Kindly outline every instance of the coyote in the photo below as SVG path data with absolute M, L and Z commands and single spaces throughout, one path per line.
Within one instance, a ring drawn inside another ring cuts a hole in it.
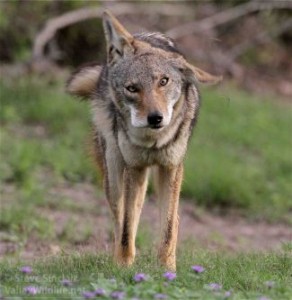
M 160 262 L 169 270 L 176 270 L 176 248 L 178 228 L 178 207 L 183 171 L 183 161 L 189 140 L 199 112 L 199 96 L 197 83 L 217 83 L 221 78 L 211 75 L 187 62 L 171 39 L 160 33 L 152 33 L 130 34 L 109 11 L 103 13 L 103 24 L 107 47 L 107 62 L 104 66 L 88 65 L 75 72 L 68 81 L 67 89 L 70 94 L 91 100 L 94 135 L 95 156 L 104 177 L 104 188 L 114 220 L 114 259 L 119 264 L 128 266 L 133 263 L 135 256 L 135 239 L 141 211 L 146 192 L 149 167 L 155 167 L 161 216 L 161 238 L 158 254 Z

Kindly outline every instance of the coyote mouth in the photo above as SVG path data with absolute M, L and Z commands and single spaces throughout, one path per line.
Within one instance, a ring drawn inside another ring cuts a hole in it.
M 149 125 L 149 128 L 152 129 L 157 130 L 163 128 L 163 125 L 158 124 L 156 125 Z

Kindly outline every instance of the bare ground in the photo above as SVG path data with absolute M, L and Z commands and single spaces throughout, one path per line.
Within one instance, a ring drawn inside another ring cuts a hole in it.
M 16 253 L 22 258 L 27 259 L 51 255 L 60 253 L 109 251 L 112 246 L 112 223 L 107 202 L 103 196 L 97 196 L 94 186 L 87 184 L 77 184 L 73 185 L 63 184 L 50 190 L 48 194 L 48 203 L 52 203 L 38 209 L 39 214 L 49 219 L 53 225 L 56 238 L 48 239 L 41 239 L 32 234 L 23 245 L 8 240 L 0 242 L 0 256 Z M 235 213 L 227 212 L 226 217 L 207 212 L 187 201 L 180 201 L 180 222 L 179 245 L 188 244 L 195 248 L 201 248 L 216 251 L 244 252 L 259 251 L 280 250 L 283 243 L 292 241 L 292 227 L 286 224 L 271 224 L 261 221 L 256 223 L 247 220 Z M 138 243 L 138 248 L 148 247 L 158 243 L 159 237 L 159 207 L 157 202 L 151 198 L 146 200 L 142 213 L 138 236 L 142 242 Z M 67 206 L 63 206 L 57 201 L 66 201 Z M 50 201 L 55 198 L 55 202 Z

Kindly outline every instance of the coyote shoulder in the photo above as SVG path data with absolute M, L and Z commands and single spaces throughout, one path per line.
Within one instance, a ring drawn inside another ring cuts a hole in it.
M 107 46 L 107 62 L 102 67 L 95 65 L 82 68 L 70 78 L 67 88 L 69 93 L 91 100 L 94 135 L 95 155 L 104 176 L 104 187 L 114 221 L 114 258 L 119 264 L 128 265 L 133 263 L 135 256 L 135 239 L 141 211 L 146 192 L 149 167 L 155 166 L 161 213 L 161 233 L 158 256 L 162 264 L 169 270 L 176 270 L 176 247 L 178 227 L 178 204 L 183 172 L 183 161 L 187 147 L 199 110 L 199 96 L 197 82 L 217 83 L 221 78 L 209 74 L 188 63 L 171 39 L 159 33 L 146 33 L 131 35 L 109 11 L 103 14 L 103 23 Z

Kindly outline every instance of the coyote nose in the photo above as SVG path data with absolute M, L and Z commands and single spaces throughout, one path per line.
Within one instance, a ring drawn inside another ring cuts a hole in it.
M 156 126 L 157 126 L 162 122 L 163 118 L 162 114 L 158 112 L 154 112 L 148 115 L 148 124 L 155 127 Z

